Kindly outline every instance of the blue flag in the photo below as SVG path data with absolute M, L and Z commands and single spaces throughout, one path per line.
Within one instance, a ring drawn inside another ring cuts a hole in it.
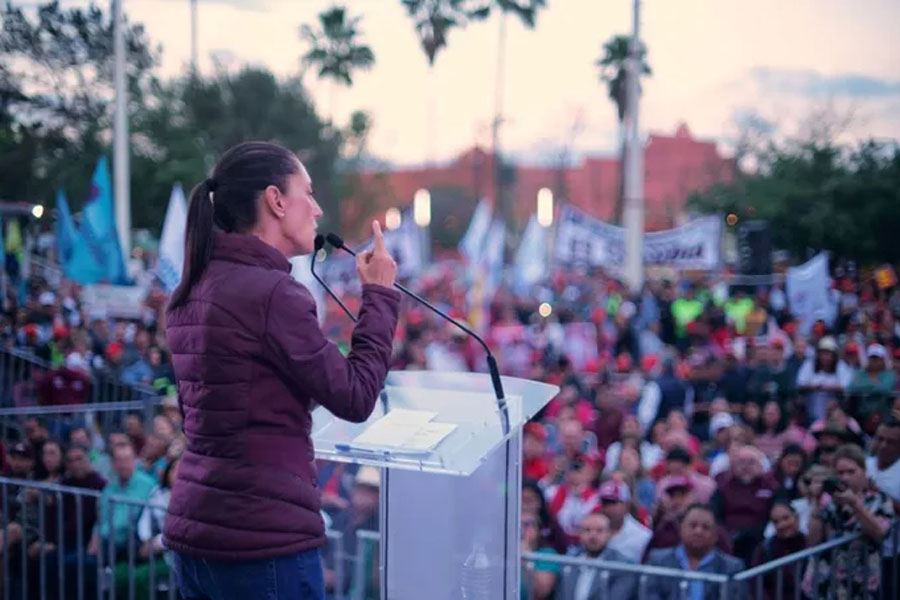
M 75 246 L 78 233 L 74 224 L 65 194 L 62 190 L 58 190 L 56 202 L 57 209 L 56 236 L 58 260 L 63 267 L 70 262 Z
M 57 195 L 57 213 L 56 232 L 58 259 L 66 278 L 83 285 L 96 283 L 107 278 L 106 268 L 95 257 L 85 239 L 77 229 L 73 220 L 65 194 L 60 190 Z
M 128 279 L 116 229 L 112 190 L 107 160 L 104 155 L 99 160 L 93 176 L 88 200 L 84 208 L 81 233 L 94 260 L 102 267 L 104 274 L 103 278 L 114 284 L 128 284 Z

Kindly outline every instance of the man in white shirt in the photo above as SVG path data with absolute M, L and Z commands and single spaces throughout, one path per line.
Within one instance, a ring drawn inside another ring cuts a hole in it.
M 866 464 L 867 474 L 878 489 L 883 492 L 893 500 L 895 512 L 900 510 L 900 421 L 896 417 L 890 416 L 877 427 L 872 447 L 874 456 L 867 457 Z M 883 555 L 882 576 L 887 578 L 882 581 L 893 581 L 893 562 L 894 554 L 900 551 L 897 547 L 897 540 L 900 540 L 900 534 L 897 530 L 898 526 L 896 520 L 888 532 L 883 545 Z M 893 594 L 897 590 L 888 590 Z
M 625 483 L 613 480 L 608 480 L 600 486 L 599 494 L 603 512 L 609 519 L 612 536 L 606 547 L 617 551 L 623 555 L 629 560 L 639 563 L 652 536 L 651 530 L 639 523 L 629 512 L 631 501 L 631 492 Z
M 895 502 L 895 507 L 900 507 L 900 421 L 895 417 L 890 417 L 877 427 L 872 447 L 873 456 L 868 457 L 866 463 L 867 473 L 878 489 L 885 493 Z

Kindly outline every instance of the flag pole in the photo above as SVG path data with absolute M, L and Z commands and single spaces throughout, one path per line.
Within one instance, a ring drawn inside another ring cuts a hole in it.
M 126 66 L 123 9 L 122 5 L 125 0 L 113 0 L 114 70 L 115 103 L 114 126 L 114 190 L 116 223 L 123 260 L 127 261 L 130 257 L 131 247 L 130 183 L 129 154 L 129 147 L 128 143 L 129 131 L 127 108 Z

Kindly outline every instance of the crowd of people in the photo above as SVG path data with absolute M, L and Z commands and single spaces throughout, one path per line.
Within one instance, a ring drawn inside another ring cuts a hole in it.
M 648 282 L 641 294 L 629 295 L 618 281 L 597 270 L 554 270 L 546 285 L 520 296 L 501 286 L 488 302 L 474 297 L 458 262 L 439 262 L 414 282 L 417 291 L 446 311 L 484 331 L 504 373 L 557 384 L 561 393 L 523 430 L 522 551 L 648 564 L 728 575 L 845 533 L 860 532 L 862 537 L 819 563 L 820 575 L 803 567 L 801 586 L 808 597 L 818 597 L 814 585 L 834 577 L 841 597 L 866 597 L 886 579 L 893 547 L 885 542 L 900 504 L 900 405 L 900 287 L 881 289 L 869 275 L 835 264 L 833 295 L 838 311 L 832 323 L 793 314 L 781 284 L 749 289 L 729 285 L 727 276 L 661 278 Z M 110 531 L 103 496 L 120 495 L 164 505 L 184 445 L 172 368 L 168 361 L 164 331 L 165 294 L 157 284 L 150 285 L 141 319 L 116 319 L 82 305 L 78 286 L 66 281 L 54 287 L 35 276 L 18 296 L 6 297 L 0 323 L 0 344 L 51 366 L 35 396 L 39 403 L 69 403 L 86 385 L 101 379 L 155 388 L 166 399 L 151 424 L 130 413 L 119 430 L 101 431 L 95 424 L 31 418 L 21 423 L 22 434 L 2 441 L 4 475 L 99 491 L 99 505 L 83 504 L 84 548 L 89 557 L 102 544 L 112 544 L 121 560 L 131 529 L 138 535 L 144 567 L 152 557 L 158 574 L 167 569 L 158 533 L 163 513 L 150 510 L 141 515 L 115 504 Z M 344 534 L 345 553 L 363 561 L 373 583 L 377 578 L 377 555 L 372 548 L 357 548 L 356 531 L 377 528 L 378 472 L 352 465 L 320 462 L 319 477 L 326 524 Z M 395 341 L 394 369 L 485 370 L 484 355 L 473 339 L 407 300 Z M 529 562 L 523 577 L 529 598 L 575 600 L 594 598 L 601 580 L 594 570 L 562 571 L 554 562 Z M 44 553 L 71 566 L 71 556 L 56 557 L 52 541 L 35 545 L 38 491 L 7 486 L 4 544 L 25 544 L 29 561 Z M 325 308 L 325 332 L 344 345 L 353 324 L 331 302 Z M 326 552 L 326 580 L 331 591 L 359 585 L 347 568 L 339 581 L 333 552 Z M 637 579 L 615 572 L 607 584 L 629 597 Z M 650 585 L 656 598 L 675 598 L 679 589 L 662 578 Z M 23 403 L 4 377 L 4 403 Z M 351 311 L 358 308 L 351 286 L 341 291 Z M 66 555 L 75 547 L 74 530 L 66 529 Z M 783 577 L 786 595 L 792 595 L 793 577 Z M 693 582 L 690 595 L 703 594 L 703 583 Z M 46 494 L 44 510 L 55 510 Z

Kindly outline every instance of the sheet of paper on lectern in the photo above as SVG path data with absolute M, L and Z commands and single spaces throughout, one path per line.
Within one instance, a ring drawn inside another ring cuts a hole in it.
M 442 423 L 436 423 L 431 421 L 437 413 L 422 411 L 395 409 L 374 423 L 352 441 L 354 446 L 373 448 L 378 448 L 414 452 L 426 452 L 432 450 L 448 435 L 456 428 L 456 424 Z

